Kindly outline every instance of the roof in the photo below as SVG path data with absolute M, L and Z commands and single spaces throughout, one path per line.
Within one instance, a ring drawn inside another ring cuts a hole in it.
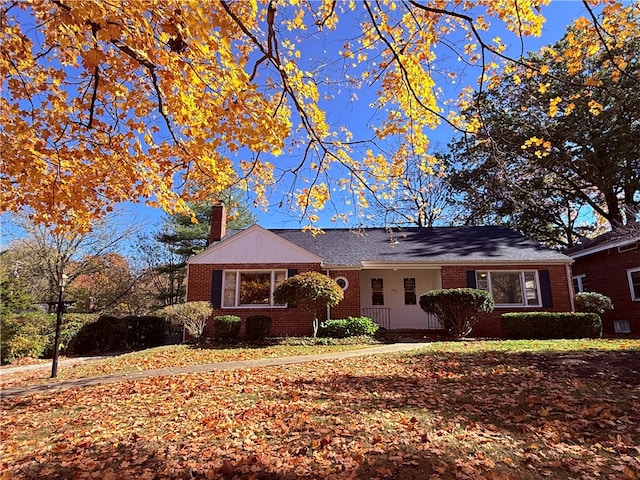
M 358 267 L 370 264 L 407 264 L 488 263 L 571 263 L 571 259 L 563 254 L 543 246 L 508 228 L 493 226 L 478 226 L 474 227 L 445 227 L 392 229 L 380 228 L 350 229 L 328 229 L 314 237 L 310 232 L 294 229 L 273 229 L 269 231 L 321 257 L 325 266 L 351 266 Z M 239 232 L 230 230 L 223 241 Z
M 633 222 L 625 226 L 598 236 L 592 239 L 586 238 L 582 239 L 580 244 L 565 250 L 565 254 L 573 258 L 584 256 L 613 248 L 631 244 L 640 241 L 640 222 Z

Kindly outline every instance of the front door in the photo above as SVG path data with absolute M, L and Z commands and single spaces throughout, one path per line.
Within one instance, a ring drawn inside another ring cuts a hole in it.
M 440 329 L 437 320 L 428 316 L 419 306 L 419 299 L 421 294 L 436 288 L 440 288 L 440 269 L 414 269 L 410 270 L 392 269 L 380 269 L 378 270 L 361 270 L 361 296 L 362 314 L 371 318 L 383 328 L 392 329 Z

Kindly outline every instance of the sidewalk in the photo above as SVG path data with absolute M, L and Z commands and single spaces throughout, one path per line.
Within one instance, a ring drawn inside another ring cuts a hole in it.
M 78 387 L 82 387 L 142 379 L 160 376 L 175 376 L 193 373 L 201 373 L 225 370 L 295 364 L 317 361 L 350 358 L 369 355 L 409 351 L 427 346 L 430 343 L 393 343 L 364 349 L 320 354 L 238 361 L 167 368 L 139 371 L 96 377 L 77 379 L 45 384 L 14 387 L 0 390 L 0 397 L 14 397 L 52 390 L 61 390 Z

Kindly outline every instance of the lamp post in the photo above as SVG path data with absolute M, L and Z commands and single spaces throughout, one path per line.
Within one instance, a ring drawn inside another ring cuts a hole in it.
M 60 338 L 60 334 L 64 305 L 64 299 L 63 301 L 65 283 L 68 277 L 66 274 L 62 274 L 59 278 L 58 285 L 59 289 L 59 293 L 57 305 L 57 309 L 56 324 L 54 345 L 51 378 L 56 378 L 57 374 L 58 360 Z

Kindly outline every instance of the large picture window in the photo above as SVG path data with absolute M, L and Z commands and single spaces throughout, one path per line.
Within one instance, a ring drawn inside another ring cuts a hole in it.
M 489 291 L 493 298 L 496 305 L 521 306 L 530 306 L 537 307 L 541 306 L 540 295 L 540 289 L 538 275 L 536 271 L 476 271 L 476 284 L 478 289 Z
M 223 285 L 223 307 L 272 307 L 277 306 L 273 301 L 273 290 L 286 279 L 287 274 L 285 270 L 266 271 L 241 271 L 225 271 Z

